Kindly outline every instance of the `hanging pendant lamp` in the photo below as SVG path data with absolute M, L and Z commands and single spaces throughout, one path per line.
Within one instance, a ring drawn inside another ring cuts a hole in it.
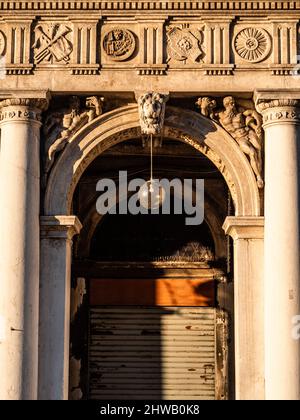
M 151 133 L 150 138 L 150 179 L 142 185 L 138 193 L 139 200 L 142 207 L 146 209 L 156 210 L 161 207 L 166 197 L 166 194 L 164 189 L 160 184 L 159 180 L 153 178 L 153 136 Z

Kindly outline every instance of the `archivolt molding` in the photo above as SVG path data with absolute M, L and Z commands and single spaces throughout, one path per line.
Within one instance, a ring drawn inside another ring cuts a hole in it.
M 95 158 L 112 146 L 124 141 L 141 137 L 140 125 L 137 105 L 133 104 L 115 110 L 100 116 L 84 127 L 71 138 L 67 146 L 58 159 L 51 172 L 48 181 L 45 196 L 44 208 L 46 215 L 61 214 L 71 214 L 73 194 L 77 184 L 83 173 Z M 187 144 L 197 149 L 211 160 L 221 172 L 225 179 L 231 192 L 235 206 L 236 215 L 251 215 L 256 216 L 260 215 L 260 200 L 259 193 L 254 175 L 247 159 L 235 141 L 220 126 L 195 112 L 167 106 L 165 122 L 164 136 Z

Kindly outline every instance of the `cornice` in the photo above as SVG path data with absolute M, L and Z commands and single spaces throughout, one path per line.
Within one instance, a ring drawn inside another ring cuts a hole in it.
M 225 220 L 223 227 L 225 234 L 231 236 L 235 240 L 241 240 L 258 239 L 260 240 L 264 238 L 264 217 L 259 216 L 257 217 L 250 216 L 248 217 L 242 216 L 238 217 L 232 216 L 228 216 Z
M 66 240 L 71 240 L 75 235 L 79 234 L 82 228 L 82 225 L 80 221 L 77 216 L 69 216 L 60 215 L 56 216 L 40 216 L 41 236 L 42 239 L 53 239 L 57 240 L 61 239 Z
M 229 1 L 220 1 L 216 0 L 204 1 L 173 1 L 169 0 L 161 1 L 149 1 L 145 0 L 133 1 L 50 1 L 35 1 L 18 0 L 14 1 L 0 1 L 0 11 L 69 11 L 107 11 L 111 12 L 116 11 L 177 11 L 249 11 L 256 12 L 267 11 L 271 12 L 276 11 L 291 11 L 300 10 L 300 1 L 252 1 L 254 0 L 242 1 L 237 0 Z

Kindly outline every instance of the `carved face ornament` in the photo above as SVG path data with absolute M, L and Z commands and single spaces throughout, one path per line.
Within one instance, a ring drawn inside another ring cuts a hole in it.
M 148 93 L 139 98 L 139 105 L 140 121 L 143 134 L 159 134 L 162 128 L 164 120 L 165 108 L 166 96 L 158 93 Z
M 225 97 L 223 101 L 224 106 L 226 110 L 230 112 L 230 111 L 232 112 L 236 110 L 236 106 L 234 98 L 230 96 L 231 97 Z

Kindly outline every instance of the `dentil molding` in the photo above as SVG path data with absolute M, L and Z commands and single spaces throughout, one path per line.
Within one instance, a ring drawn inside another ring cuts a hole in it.
M 213 0 L 207 1 L 189 1 L 183 0 L 174 2 L 170 0 L 158 1 L 149 1 L 145 0 L 131 1 L 105 1 L 101 0 L 93 1 L 53 1 L 49 0 L 39 1 L 14 0 L 16 1 L 0 1 L 0 10 L 41 10 L 45 11 L 52 10 L 67 10 L 78 11 L 94 10 L 109 11 L 120 10 L 124 11 L 131 10 L 148 10 L 153 12 L 153 10 L 199 10 L 203 11 L 208 10 L 220 11 L 225 10 L 243 10 L 260 11 L 265 10 L 269 11 L 284 10 L 300 10 L 300 1 L 255 1 L 251 0 L 245 1 L 236 0 L 226 1 Z

